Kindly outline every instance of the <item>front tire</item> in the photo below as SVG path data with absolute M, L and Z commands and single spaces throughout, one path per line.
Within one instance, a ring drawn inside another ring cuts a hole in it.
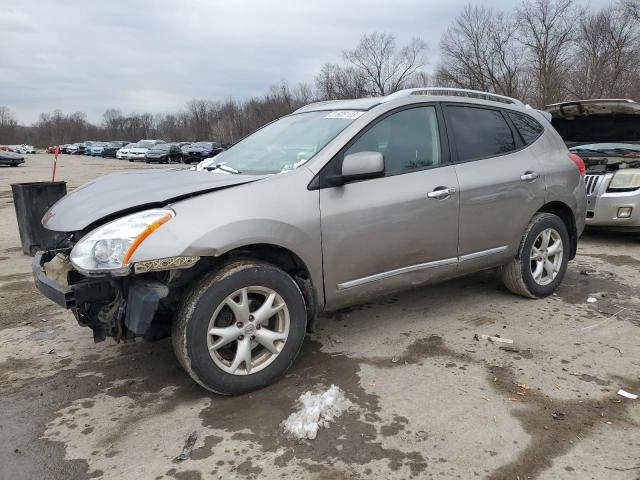
M 300 350 L 304 339 L 306 327 L 306 309 L 303 295 L 295 281 L 284 271 L 270 264 L 251 260 L 231 262 L 199 281 L 184 298 L 173 325 L 172 340 L 175 353 L 182 366 L 196 382 L 212 392 L 225 395 L 239 395 L 265 387 L 279 379 L 292 365 Z
M 517 256 L 508 264 L 500 268 L 504 284 L 512 292 L 518 295 L 531 298 L 543 298 L 552 294 L 558 287 L 566 272 L 569 256 L 570 239 L 566 225 L 558 216 L 548 213 L 539 213 L 534 216 L 529 224 L 521 242 Z

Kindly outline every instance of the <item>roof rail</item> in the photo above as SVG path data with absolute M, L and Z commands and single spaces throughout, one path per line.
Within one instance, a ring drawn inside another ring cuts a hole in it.
M 446 92 L 450 92 L 455 96 L 464 96 L 474 98 L 482 98 L 516 105 L 524 107 L 524 103 L 514 98 L 493 93 L 467 89 L 443 87 L 426 87 L 422 88 L 415 88 L 400 90 L 385 97 L 383 102 L 386 102 L 400 98 L 408 97 L 414 95 L 435 95 L 439 93 L 446 95 L 450 95 Z

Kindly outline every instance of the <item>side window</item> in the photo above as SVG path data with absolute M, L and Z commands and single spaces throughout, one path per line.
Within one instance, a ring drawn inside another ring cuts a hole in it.
M 408 172 L 440 164 L 441 160 L 439 134 L 435 106 L 424 106 L 403 110 L 390 115 L 369 128 L 344 154 L 345 156 L 354 153 L 366 151 L 374 151 L 382 153 L 384 157 L 386 174 L 390 175 Z
M 500 111 L 478 107 L 458 106 L 447 106 L 447 125 L 453 133 L 458 153 L 458 161 L 474 160 L 506 153 L 515 150 L 516 146 L 511 129 Z
M 528 115 L 509 111 L 508 110 L 507 114 L 520 134 L 526 146 L 532 143 L 540 137 L 544 129 L 537 121 Z

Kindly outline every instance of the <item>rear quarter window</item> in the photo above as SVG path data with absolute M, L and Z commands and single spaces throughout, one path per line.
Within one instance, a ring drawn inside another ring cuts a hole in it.
M 508 111 L 507 114 L 510 119 L 513 123 L 521 136 L 525 145 L 529 145 L 542 135 L 544 128 L 534 119 L 528 115 Z
M 516 149 L 516 145 L 512 130 L 500 111 L 481 107 L 459 106 L 447 106 L 447 121 L 453 131 L 455 144 L 457 149 L 458 161 L 470 161 L 504 154 Z

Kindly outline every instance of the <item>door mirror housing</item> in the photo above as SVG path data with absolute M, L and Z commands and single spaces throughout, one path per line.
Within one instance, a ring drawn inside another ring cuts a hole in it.
M 329 179 L 327 179 L 332 186 L 338 186 L 353 181 L 383 177 L 385 172 L 383 155 L 379 152 L 370 152 L 361 152 L 350 154 L 345 156 L 342 163 L 341 175 L 336 175 Z

